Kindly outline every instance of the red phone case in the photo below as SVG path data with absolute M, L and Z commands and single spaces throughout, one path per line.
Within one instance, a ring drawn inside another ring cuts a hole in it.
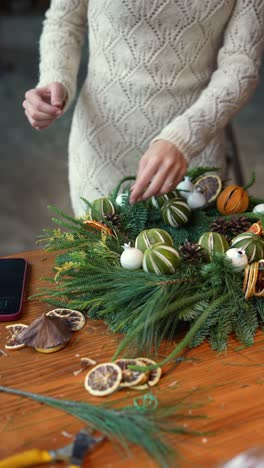
M 10 258 L 10 259 L 11 260 L 15 260 L 19 259 L 24 261 L 24 269 L 22 283 L 20 298 L 19 306 L 17 312 L 16 312 L 12 314 L 0 314 L 0 321 L 12 321 L 16 320 L 21 317 L 22 311 L 24 296 L 24 294 L 26 278 L 27 268 L 28 268 L 28 264 L 27 260 L 21 257 L 17 257 L 15 258 Z M 6 259 L 6 260 L 10 260 L 8 259 Z

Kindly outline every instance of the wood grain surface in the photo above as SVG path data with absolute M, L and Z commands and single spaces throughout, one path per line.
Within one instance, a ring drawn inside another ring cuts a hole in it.
M 202 403 L 202 407 L 195 410 L 196 414 L 205 414 L 207 418 L 185 422 L 188 428 L 214 432 L 206 436 L 178 436 L 171 440 L 179 455 L 178 461 L 171 466 L 190 467 L 216 467 L 237 454 L 250 448 L 263 445 L 264 421 L 263 415 L 264 391 L 264 344 L 263 333 L 259 332 L 254 346 L 245 349 L 240 346 L 236 340 L 230 340 L 229 348 L 225 353 L 219 354 L 211 350 L 207 343 L 185 353 L 186 360 L 179 360 L 166 368 L 163 376 L 155 391 L 161 402 L 174 401 L 186 396 L 186 403 Z M 0 322 L 0 365 L 0 385 L 7 386 L 59 398 L 81 400 L 97 404 L 118 399 L 124 396 L 131 396 L 131 401 L 139 394 L 135 391 L 123 390 L 103 399 L 93 397 L 86 392 L 83 385 L 85 372 L 75 376 L 73 372 L 80 368 L 80 357 L 90 357 L 98 363 L 110 361 L 120 337 L 109 332 L 104 322 L 87 320 L 85 327 L 80 332 L 75 332 L 69 344 L 63 349 L 56 353 L 46 355 L 27 348 L 15 351 L 5 351 L 4 346 L 7 336 L 4 322 Z M 83 427 L 83 423 L 64 413 L 21 397 L 0 393 L 0 459 L 30 448 L 55 449 L 71 442 L 76 432 Z M 142 450 L 136 447 L 128 454 L 106 440 L 85 458 L 84 467 L 97 468 L 106 467 L 131 468 L 136 466 L 149 468 L 157 466 Z M 43 284 L 39 277 L 50 275 L 54 256 L 41 251 L 33 251 L 15 255 L 25 257 L 29 263 L 26 297 L 36 291 Z M 25 300 L 21 323 L 30 324 L 36 316 L 53 308 L 36 300 L 32 301 Z M 173 345 L 164 344 L 160 354 L 167 354 Z M 62 466 L 53 462 L 52 467 Z

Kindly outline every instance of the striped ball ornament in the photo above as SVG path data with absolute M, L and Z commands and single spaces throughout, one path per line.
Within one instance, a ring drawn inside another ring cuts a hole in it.
M 177 198 L 179 198 L 179 193 L 176 189 L 158 197 L 151 197 L 151 203 L 154 208 L 161 208 L 164 204 L 166 201 L 171 200 Z
M 153 228 L 151 229 L 143 230 L 137 237 L 135 243 L 135 247 L 143 252 L 152 245 L 158 243 L 163 243 L 171 246 L 173 245 L 173 241 L 171 237 L 168 232 L 162 229 L 157 228 Z
M 178 227 L 187 223 L 189 219 L 191 214 L 191 210 L 186 201 L 179 198 L 173 199 L 168 201 L 162 206 L 161 211 L 162 217 L 164 222 L 169 225 L 174 227 Z
M 143 259 L 143 268 L 145 272 L 149 272 L 154 273 L 158 275 L 169 275 L 174 274 L 180 262 L 180 256 L 177 250 L 172 246 L 161 243 L 157 243 L 146 249 Z
M 108 198 L 104 197 L 100 198 L 93 201 L 90 208 L 90 218 L 94 220 L 101 221 L 99 220 L 103 221 L 107 213 L 111 215 L 115 214 L 115 208 L 113 204 Z
M 199 238 L 198 243 L 208 254 L 211 260 L 216 252 L 220 253 L 224 253 L 229 249 L 229 245 L 227 241 L 224 236 L 216 232 L 206 232 Z
M 255 234 L 251 232 L 246 232 L 236 236 L 231 243 L 231 247 L 237 248 L 245 250 L 249 263 L 254 262 L 260 260 L 264 257 L 264 240 L 260 236 Z

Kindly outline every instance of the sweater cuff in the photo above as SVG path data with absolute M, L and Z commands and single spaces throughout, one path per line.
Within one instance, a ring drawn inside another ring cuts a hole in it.
M 158 140 L 165 140 L 175 145 L 176 148 L 181 152 L 187 163 L 189 163 L 194 156 L 199 153 L 200 147 L 199 142 L 194 140 L 189 127 L 187 119 L 182 119 L 180 116 L 171 123 L 166 126 L 151 142 L 152 143 Z

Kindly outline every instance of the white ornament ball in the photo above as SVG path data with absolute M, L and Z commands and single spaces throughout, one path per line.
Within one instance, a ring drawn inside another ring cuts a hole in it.
M 202 192 L 198 189 L 196 189 L 188 196 L 187 201 L 187 202 L 190 208 L 194 210 L 197 209 L 201 208 L 206 205 L 207 202 L 205 197 Z
M 136 248 L 130 246 L 130 243 L 124 245 L 124 251 L 121 255 L 120 260 L 121 266 L 126 269 L 133 270 L 140 269 L 142 266 L 143 261 L 143 257 L 144 255 L 142 251 Z
M 264 215 L 264 203 L 260 204 L 259 204 L 254 207 L 252 211 L 255 213 L 263 213 Z
M 179 192 L 180 196 L 187 200 L 190 195 L 193 191 L 195 187 L 194 186 L 191 181 L 190 177 L 186 176 L 185 176 L 183 181 L 180 182 L 176 188 Z
M 126 204 L 127 198 L 128 200 L 129 194 L 127 193 L 120 193 L 117 197 L 115 201 L 116 205 L 120 206 L 118 207 L 122 207 Z
M 231 248 L 225 252 L 226 256 L 231 260 L 233 265 L 237 270 L 238 271 L 242 271 L 247 266 L 248 262 L 248 258 L 245 252 L 245 250 L 237 248 Z

